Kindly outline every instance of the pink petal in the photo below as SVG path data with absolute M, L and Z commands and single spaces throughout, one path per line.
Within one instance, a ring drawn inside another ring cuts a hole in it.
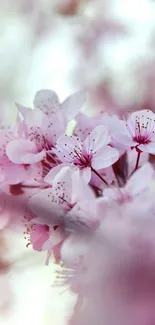
M 73 208 L 66 214 L 64 222 L 65 222 L 65 227 L 68 229 L 75 230 L 77 235 L 77 233 L 81 233 L 82 230 L 95 229 L 96 229 L 97 226 L 99 226 L 99 217 L 98 215 L 96 216 L 97 201 L 95 200 L 95 196 L 92 196 L 90 202 L 90 199 L 84 199 L 75 204 Z
M 24 169 L 26 169 L 26 178 L 24 182 L 22 183 L 25 185 L 36 185 L 36 187 L 38 182 L 42 182 L 42 176 L 43 170 L 41 162 L 38 163 L 32 164 L 27 165 L 29 166 L 24 166 Z M 18 164 L 17 166 L 19 166 Z
M 10 184 L 8 185 L 14 184 L 18 184 L 26 180 L 27 178 L 27 172 L 23 165 L 21 165 L 15 164 L 6 159 L 2 161 L 1 160 L 0 177 L 0 182 L 5 182 L 5 184 Z
M 101 148 L 109 143 L 111 138 L 110 137 L 108 133 L 108 128 L 104 126 L 97 126 L 86 139 L 86 140 L 84 141 L 85 147 L 88 153 L 92 152 L 92 153 L 96 151 L 101 149 Z
M 82 142 L 78 137 L 74 136 L 61 136 L 58 140 L 57 142 L 56 149 L 53 149 L 53 152 L 57 154 L 58 158 L 62 161 L 68 163 L 72 163 L 73 161 L 73 154 L 70 154 L 74 152 L 75 148 L 78 150 L 79 148 L 82 152 Z M 75 147 L 77 146 L 77 148 Z
M 54 231 L 52 231 L 52 233 L 48 240 L 47 241 L 43 246 L 42 250 L 45 251 L 47 251 L 47 255 L 46 264 L 47 265 L 49 264 L 49 260 L 52 253 L 53 251 L 53 253 L 56 258 L 56 260 L 60 259 L 60 251 L 61 245 L 65 237 L 64 233 L 65 232 L 61 231 L 61 227 L 59 227 Z M 56 253 L 56 257 L 55 255 Z
M 53 255 L 56 263 L 60 263 L 60 256 L 61 258 L 60 252 L 62 244 L 63 241 L 60 242 L 56 245 L 54 246 L 52 252 L 53 250 Z
M 65 240 L 61 247 L 61 258 L 63 262 L 68 266 L 66 267 L 73 267 L 79 263 L 80 263 L 82 257 L 86 254 L 89 247 L 89 243 L 87 239 L 86 240 L 81 236 L 71 235 Z
M 119 188 L 106 188 L 103 193 L 103 198 L 100 199 L 100 202 L 103 202 L 103 205 L 106 201 L 113 200 L 111 201 L 116 200 L 118 199 L 120 195 L 120 191 Z
M 74 129 L 73 134 L 80 137 L 81 140 L 84 141 L 88 135 L 95 127 L 101 124 L 103 124 L 101 120 L 98 120 L 94 118 L 89 117 L 82 113 L 79 113 L 76 117 L 76 119 L 77 123 Z
M 39 153 L 34 154 L 32 153 L 28 153 L 23 156 L 22 161 L 24 164 L 32 164 L 37 163 L 41 161 L 45 158 L 45 152 L 44 150 Z
M 155 154 L 155 142 L 151 142 L 149 143 L 144 145 L 144 144 L 139 145 L 138 147 L 141 151 L 150 153 L 151 154 Z
M 44 181 L 52 185 L 53 183 L 53 181 L 56 175 L 60 172 L 62 168 L 67 166 L 67 165 L 66 163 L 62 163 L 60 164 L 57 166 L 56 166 L 50 170 L 50 172 L 45 176 Z
M 109 146 L 105 146 L 107 147 L 104 147 L 98 151 L 96 153 L 93 157 L 92 160 L 92 167 L 96 170 L 97 170 L 111 166 L 112 164 L 118 160 L 119 156 L 119 152 L 115 149 Z
M 50 188 L 48 189 L 42 190 L 40 191 L 36 194 L 31 197 L 28 203 L 28 206 L 31 211 L 32 211 L 35 216 L 41 218 L 42 221 L 43 219 L 44 224 L 53 225 L 59 224 L 59 218 L 64 215 L 64 212 L 60 204 L 59 204 L 54 201 L 53 200 L 54 197 L 56 201 L 55 192 Z
M 55 113 L 60 109 L 60 105 L 59 100 L 57 95 L 54 91 L 46 89 L 41 89 L 43 90 L 39 90 L 36 94 L 33 103 L 35 108 L 37 108 L 42 111 L 46 114 L 51 114 Z
M 74 94 L 66 99 L 61 105 L 61 111 L 67 119 L 69 121 L 73 119 L 77 114 L 80 109 L 81 109 L 84 104 L 86 100 L 86 93 L 81 91 L 79 91 Z
M 81 176 L 84 180 L 86 184 L 88 184 L 91 178 L 91 168 L 89 167 L 85 168 L 84 167 L 81 171 L 80 169 L 80 174 Z
M 33 229 L 31 230 L 30 235 L 30 241 L 32 245 L 34 250 L 36 250 L 41 251 L 44 243 L 48 240 L 49 236 L 49 227 L 45 225 L 35 225 Z
M 45 220 L 43 218 L 39 217 L 35 217 L 34 219 L 33 217 L 33 223 L 39 225 L 45 225 Z M 31 203 L 29 206 L 31 207 Z
M 73 171 L 72 176 L 72 203 L 78 202 L 83 200 L 84 198 L 86 199 L 90 199 L 90 200 L 94 199 L 94 194 L 90 187 L 89 185 L 88 187 L 88 183 L 85 182 L 83 177 L 81 177 L 81 171 L 78 169 L 77 169 Z M 88 177 L 89 179 L 89 176 Z
M 116 136 L 117 139 L 117 135 L 128 135 L 128 131 L 127 130 L 125 121 L 120 120 L 118 117 L 105 115 L 106 116 L 103 116 L 102 120 L 101 120 L 104 125 L 107 126 L 109 131 L 110 135 L 115 136 Z
M 40 128 L 40 130 L 43 134 L 46 133 L 47 133 L 49 122 L 48 116 L 43 113 L 43 112 L 36 108 L 37 109 L 30 110 L 28 114 L 26 116 L 24 121 L 26 124 L 26 125 L 30 132 L 31 131 L 30 128 Z
M 48 117 L 48 125 L 50 125 L 50 127 L 48 127 L 48 131 L 50 139 L 54 139 L 53 140 L 52 142 L 57 140 L 62 134 L 65 134 L 67 127 L 68 122 L 66 120 L 60 113 L 56 114 L 53 114 L 49 116 Z M 47 134 L 47 129 L 46 132 Z M 58 126 L 59 124 L 59 128 Z
M 68 203 L 70 203 L 72 194 L 72 177 L 73 171 L 69 166 L 62 168 L 60 172 L 58 173 L 54 179 L 53 184 L 53 191 L 55 191 L 55 196 L 64 197 Z M 58 184 L 61 184 L 59 187 Z
M 37 153 L 37 149 L 35 143 L 29 140 L 21 139 L 16 139 L 18 140 L 13 140 L 9 142 L 6 148 L 6 152 L 9 159 L 13 162 L 18 164 L 23 163 L 27 164 L 31 163 L 35 163 L 40 161 L 44 158 L 45 154 L 44 151 Z
M 154 171 L 150 163 L 147 163 L 144 165 L 135 172 L 131 177 L 127 183 L 127 184 L 125 187 L 125 188 L 129 194 L 131 193 L 133 197 L 139 194 L 146 189 L 147 189 L 153 179 L 155 175 Z
M 124 136 L 120 135 L 117 135 L 116 139 L 116 143 L 121 144 L 122 148 L 129 149 L 130 147 L 134 147 L 138 145 L 138 144 L 137 142 L 132 140 L 132 136 L 131 138 L 130 135 L 122 135 Z
M 15 103 L 18 110 L 22 115 L 24 119 L 28 116 L 26 115 L 32 111 L 32 109 L 24 106 L 18 103 Z
M 53 247 L 60 243 L 64 238 L 64 233 L 62 232 L 60 227 L 59 227 L 55 230 L 53 230 L 51 235 L 47 241 L 48 242 L 45 242 L 42 249 L 44 250 L 51 251 L 49 250 L 53 249 Z
M 14 135 L 17 134 L 18 139 L 19 137 L 22 138 L 26 138 L 27 136 L 27 126 L 24 120 L 22 122 L 21 119 L 17 119 L 19 120 L 16 122 L 15 130 L 14 133 L 15 131 Z M 16 138 L 14 137 L 16 136 L 12 137 L 12 140 Z
M 128 148 L 132 146 L 136 146 L 137 142 L 133 141 L 131 136 L 126 126 L 126 122 L 121 120 L 114 116 L 104 116 L 102 119 L 103 123 L 107 126 L 109 130 L 109 134 L 111 135 L 112 139 L 112 143 L 116 144 L 117 146 L 120 145 L 121 145 L 122 148 Z
M 129 116 L 129 117 L 127 121 L 127 124 L 130 129 L 130 133 L 131 132 L 133 136 L 135 136 L 136 124 L 137 117 L 140 119 L 138 120 L 143 122 L 142 123 L 146 124 L 148 120 L 149 117 L 150 119 L 150 120 L 154 121 L 155 117 L 154 113 L 152 111 L 148 110 L 142 110 L 134 112 Z

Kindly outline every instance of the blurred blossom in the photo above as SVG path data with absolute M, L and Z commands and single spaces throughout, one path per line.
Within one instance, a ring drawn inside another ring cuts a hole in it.
M 50 308 L 54 305 L 55 297 L 45 291 L 45 286 L 51 289 L 51 268 L 54 259 L 61 269 L 57 273 L 57 282 L 61 285 L 66 284 L 77 297 L 72 316 L 67 324 L 74 325 L 153 325 L 155 321 L 155 243 L 154 235 L 155 219 L 154 191 L 155 187 L 155 72 L 154 68 L 155 30 L 155 2 L 150 0 L 19 0 L 8 1 L 2 0 L 0 11 L 0 34 L 1 38 L 0 57 L 0 255 L 0 316 L 9 304 L 14 302 L 13 287 L 17 293 L 21 285 L 17 286 L 19 273 L 28 272 L 26 300 L 22 292 L 20 301 L 25 302 L 22 322 L 47 325 L 45 316 L 40 315 L 46 302 L 50 307 L 47 313 L 54 315 Z M 50 264 L 48 270 L 37 281 L 38 263 L 45 264 L 45 251 L 47 255 L 46 264 Z M 33 300 L 34 320 L 28 306 L 29 298 Z M 13 243 L 22 237 L 22 242 L 14 249 Z M 59 316 L 56 312 L 53 319 L 55 325 Z M 65 309 L 67 303 L 59 296 L 58 301 L 62 300 Z M 36 267 L 32 278 L 32 268 Z M 30 288 L 35 281 L 35 289 Z M 22 243 L 25 247 L 20 251 Z
M 111 206 L 109 212 L 104 217 L 103 225 L 96 233 L 94 238 L 89 245 L 89 250 L 83 259 L 83 265 L 81 273 L 77 268 L 77 274 L 73 279 L 72 285 L 73 289 L 79 293 L 79 301 L 81 298 L 81 305 L 78 310 L 75 309 L 72 319 L 71 324 L 104 324 L 102 323 L 111 324 L 153 324 L 155 316 L 154 311 L 154 300 L 155 290 L 154 285 L 155 281 L 154 274 L 155 263 L 154 248 L 154 207 L 151 203 L 150 198 L 154 190 L 154 186 L 151 190 L 139 199 L 130 204 L 121 207 Z M 146 205 L 146 198 L 148 203 Z
M 149 96 L 146 89 L 148 81 L 152 76 L 148 77 L 152 70 L 152 68 L 149 74 L 149 70 L 153 63 L 154 49 L 152 45 L 155 26 L 154 22 L 155 14 L 155 6 L 153 2 L 144 0 L 136 3 L 125 1 L 122 5 L 122 2 L 118 0 L 116 1 L 91 1 L 86 4 L 79 20 L 81 23 L 81 32 L 79 27 L 77 35 L 77 49 L 79 54 L 80 66 L 77 62 L 75 79 L 87 89 L 89 90 L 90 96 L 90 104 L 94 113 L 102 111 L 117 112 L 123 113 L 128 109 L 132 110 L 137 105 L 141 106 L 145 96 Z M 137 16 L 135 13 L 135 5 L 138 10 L 138 5 L 146 14 Z M 141 82 L 141 88 L 139 88 L 139 82 Z M 141 65 L 141 70 L 138 70 Z
M 77 14 L 81 2 L 85 2 L 82 0 L 83 1 L 79 0 L 55 0 L 55 8 L 59 14 L 64 15 L 73 15 Z

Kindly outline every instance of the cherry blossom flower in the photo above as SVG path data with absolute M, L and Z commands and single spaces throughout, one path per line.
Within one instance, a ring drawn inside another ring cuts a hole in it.
M 8 146 L 10 142 L 15 141 L 20 135 L 22 138 L 23 131 L 20 127 L 22 126 L 16 120 L 16 124 L 2 130 L 0 130 L 0 181 L 1 185 L 7 184 L 10 185 L 22 183 L 26 181 L 28 182 L 32 182 L 33 181 L 35 177 L 39 179 L 41 178 L 41 174 L 40 169 L 42 169 L 42 167 L 38 164 L 36 164 L 35 168 L 31 165 L 24 164 L 24 162 L 19 165 L 14 162 L 10 160 L 7 154 L 7 146 Z
M 154 203 L 152 200 L 154 194 L 149 192 L 144 195 L 141 199 L 131 203 L 129 207 L 119 206 L 115 206 L 109 212 L 107 217 L 103 222 L 103 226 L 96 233 L 89 244 L 89 248 L 83 258 L 83 267 L 81 271 L 75 268 L 75 275 L 69 280 L 72 288 L 78 295 L 83 297 L 83 302 L 79 310 L 73 314 L 72 320 L 71 324 L 89 324 L 93 325 L 106 323 L 107 324 L 146 324 L 153 323 L 155 318 L 154 308 L 155 282 L 154 271 L 155 267 L 154 234 L 154 227 L 155 223 L 154 216 Z M 146 205 L 147 200 L 150 202 Z
M 115 126 L 117 141 L 119 142 L 128 148 L 136 148 L 137 151 L 143 152 L 143 151 L 148 153 L 155 154 L 155 138 L 154 134 L 155 130 L 155 115 L 152 111 L 148 110 L 143 110 L 132 113 L 122 127 L 122 134 L 118 134 L 116 133 L 120 130 L 116 130 L 117 126 L 116 124 Z
M 97 170 L 111 166 L 117 160 L 119 156 L 119 152 L 115 149 L 109 146 L 108 145 L 110 141 L 110 137 L 108 133 L 108 129 L 104 126 L 98 126 L 89 134 L 85 141 L 81 141 L 81 139 L 77 137 L 73 136 L 61 136 L 58 140 L 56 145 L 56 149 L 53 149 L 53 151 L 58 157 L 61 161 L 67 164 L 78 168 L 86 181 L 89 182 L 91 177 L 91 172 L 97 173 Z
M 152 180 L 155 179 L 155 173 L 150 163 L 146 163 L 131 176 L 124 187 L 118 188 L 108 188 L 104 190 L 103 197 L 104 198 L 100 200 L 116 200 L 119 204 L 121 203 L 128 202 L 132 201 L 135 197 L 139 195 L 148 189 Z
M 53 182 L 52 188 L 45 189 L 40 191 L 29 200 L 29 208 L 35 216 L 39 217 L 38 222 L 45 223 L 50 225 L 51 224 L 55 226 L 61 221 L 62 216 L 67 215 L 66 219 L 70 219 L 68 213 L 76 207 L 77 203 L 81 202 L 88 202 L 95 197 L 90 187 L 80 178 L 78 169 L 76 172 L 68 167 L 64 167 L 56 176 Z M 72 212 L 71 216 L 74 214 Z
M 66 131 L 68 121 L 75 116 L 77 112 L 84 102 L 85 98 L 84 93 L 77 93 L 67 99 L 60 105 L 57 95 L 53 91 L 47 90 L 41 90 L 36 93 L 34 100 L 34 110 L 29 109 L 17 104 L 18 110 L 21 112 L 24 119 L 23 124 L 23 135 L 12 141 L 8 143 L 7 148 L 7 155 L 11 161 L 17 164 L 33 164 L 41 161 L 43 169 L 43 176 L 45 176 L 52 167 L 58 165 L 59 161 L 56 156 L 52 154 L 51 150 L 55 145 L 57 138 Z
M 25 119 L 22 123 L 22 127 L 23 131 L 22 136 L 20 135 L 16 138 L 11 141 L 7 144 L 6 149 L 7 156 L 9 160 L 18 166 L 25 165 L 33 167 L 34 170 L 38 166 L 38 175 L 34 175 L 33 182 L 40 181 L 42 177 L 46 175 L 53 166 L 57 165 L 58 161 L 50 152 L 52 147 L 54 146 L 54 142 L 56 137 L 54 126 L 52 129 L 52 122 L 49 122 L 48 117 L 42 112 L 36 109 L 37 110 L 30 110 L 25 117 Z M 61 130 L 61 126 L 57 134 L 60 135 L 59 131 Z M 40 169 L 39 167 L 40 162 Z
M 61 104 L 57 95 L 54 91 L 46 89 L 43 89 L 38 91 L 35 95 L 33 102 L 34 109 L 38 109 L 40 110 L 50 118 L 53 114 L 60 115 L 60 113 L 63 117 L 69 121 L 75 117 L 78 112 L 82 107 L 86 99 L 86 95 L 84 92 L 80 91 L 75 93 L 69 97 L 62 103 Z M 23 115 L 27 115 L 27 114 L 30 110 L 30 108 L 27 108 L 19 104 L 16 104 L 18 109 Z
M 54 180 L 52 188 L 46 189 L 39 192 L 31 197 L 29 201 L 28 206 L 30 210 L 37 217 L 32 220 L 35 224 L 43 225 L 43 227 L 36 228 L 34 226 L 33 233 L 33 238 L 36 238 L 38 241 L 38 230 L 39 232 L 39 247 L 42 246 L 42 251 L 47 249 L 50 254 L 55 246 L 64 241 L 66 237 L 66 233 L 65 229 L 76 229 L 81 224 L 87 227 L 96 222 L 95 216 L 91 219 L 87 217 L 88 207 L 88 203 L 90 206 L 90 200 L 94 200 L 94 195 L 92 190 L 86 185 L 79 175 L 79 171 L 74 171 L 68 167 L 64 167 L 57 175 Z M 42 245 L 42 241 L 48 233 L 50 233 L 48 240 Z M 50 227 L 51 231 L 48 231 L 46 226 Z M 35 229 L 37 230 L 35 235 Z
M 24 229 L 23 233 L 27 242 L 26 246 L 32 245 L 34 250 L 47 252 L 46 264 L 48 264 L 52 254 L 58 264 L 64 263 L 68 271 L 62 271 L 62 278 L 71 286 L 71 290 L 78 294 L 78 299 L 70 324 L 111 324 L 136 325 L 140 323 L 145 325 L 154 323 L 155 317 L 154 311 L 155 283 L 154 273 L 155 267 L 155 241 L 154 237 L 155 219 L 155 205 L 154 201 L 155 173 L 151 155 L 155 155 L 154 114 L 151 110 L 144 110 L 132 113 L 126 121 L 118 116 L 103 114 L 98 117 L 88 117 L 79 111 L 84 102 L 85 96 L 82 92 L 76 93 L 61 104 L 56 94 L 49 90 L 40 90 L 35 96 L 32 109 L 17 104 L 18 109 L 17 118 L 14 124 L 9 127 L 0 128 L 0 233 L 8 227 Z M 65 134 L 68 122 L 75 117 L 77 123 L 71 136 Z M 0 259 L 0 269 L 3 265 Z
M 73 132 L 73 135 L 78 136 L 83 142 L 89 134 L 89 133 L 93 131 L 93 129 L 99 125 L 101 125 L 103 124 L 101 119 L 98 119 L 98 117 L 94 117 L 93 115 L 93 118 L 84 114 L 80 112 L 76 117 L 76 125 Z

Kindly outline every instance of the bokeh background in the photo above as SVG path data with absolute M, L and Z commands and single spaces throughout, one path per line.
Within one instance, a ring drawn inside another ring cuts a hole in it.
M 12 121 L 15 117 L 16 112 L 15 101 L 31 108 L 35 92 L 40 89 L 46 88 L 55 90 L 62 101 L 73 92 L 80 89 L 84 89 L 88 92 L 86 104 L 84 108 L 87 113 L 100 114 L 106 111 L 125 115 L 127 111 L 137 107 L 149 107 L 155 110 L 155 71 L 155 1 L 151 0 L 7 0 L 0 0 L 0 107 L 6 110 L 6 119 Z M 44 265 L 45 257 L 44 253 L 38 253 L 26 248 L 26 244 L 22 234 L 16 230 L 10 230 L 1 235 L 6 251 L 7 260 L 12 263 L 11 269 L 6 275 L 2 275 L 0 279 L 2 284 L 0 324 L 15 325 L 47 325 L 51 324 L 56 325 L 66 324 L 75 299 L 68 291 L 51 287 L 55 278 L 55 266 L 52 262 L 49 267 Z

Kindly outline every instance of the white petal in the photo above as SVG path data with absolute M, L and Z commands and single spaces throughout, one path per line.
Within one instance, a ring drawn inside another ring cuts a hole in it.
M 86 183 L 87 184 L 88 184 L 91 178 L 91 168 L 89 167 L 85 168 L 84 167 L 81 171 L 80 169 L 80 173 L 82 177 Z
M 96 170 L 97 170 L 111 166 L 114 163 L 118 160 L 119 156 L 119 152 L 115 149 L 109 146 L 106 146 L 104 147 L 98 151 L 97 152 L 93 157 L 92 162 L 92 167 Z
M 69 121 L 73 119 L 77 114 L 80 109 L 81 109 L 85 102 L 86 98 L 86 93 L 82 91 L 79 91 L 74 94 L 66 99 L 61 105 L 62 114 L 63 113 L 64 113 Z
M 80 262 L 81 257 L 85 255 L 89 247 L 89 243 L 87 239 L 86 240 L 81 236 L 71 235 L 66 239 L 62 245 L 61 250 L 61 256 L 62 260 L 67 266 L 68 267 L 73 267 L 76 263 Z
M 92 151 L 92 153 L 100 149 L 104 146 L 108 144 L 109 143 L 111 139 L 108 133 L 108 128 L 104 126 L 100 125 L 95 128 L 86 139 L 84 142 L 85 146 L 87 151 L 90 152 Z
M 13 162 L 18 164 L 19 163 L 23 163 L 27 164 L 31 163 L 35 163 L 42 160 L 44 156 L 44 152 L 43 151 L 39 153 L 38 154 L 37 149 L 35 143 L 31 141 L 23 139 L 16 139 L 18 140 L 13 140 L 9 142 L 6 148 L 6 152 L 9 159 Z
M 48 115 L 48 114 L 52 114 L 57 112 L 60 108 L 60 106 L 59 99 L 57 95 L 54 91 L 46 89 L 42 89 L 37 92 L 34 98 L 33 104 L 35 108 L 37 108 L 44 112 L 44 113 Z
M 36 217 L 39 217 L 39 222 L 37 223 L 41 224 L 41 219 L 42 221 L 42 223 L 49 225 L 55 225 L 58 223 L 59 225 L 59 219 L 64 213 L 60 205 L 53 202 L 52 201 L 52 196 L 56 195 L 55 194 L 52 190 L 53 189 L 45 189 L 47 190 L 43 190 L 38 193 L 34 195 L 30 199 L 28 203 L 28 207 L 33 213 Z
M 63 163 L 61 164 L 60 164 L 57 166 L 56 166 L 50 170 L 50 172 L 45 176 L 44 181 L 52 185 L 55 177 L 61 170 L 63 167 L 67 166 L 67 164 Z
M 155 154 L 155 142 L 149 142 L 151 143 L 139 145 L 138 148 L 142 151 L 147 152 L 151 154 Z
M 154 176 L 154 171 L 150 163 L 147 163 L 144 165 L 135 172 L 131 177 L 127 183 L 127 184 L 125 187 L 125 188 L 129 194 L 131 193 L 133 197 L 139 194 L 146 189 L 147 189 Z
M 27 114 L 32 111 L 32 109 L 24 106 L 18 103 L 15 103 L 16 106 L 19 112 L 22 114 L 23 118 L 26 118 Z

